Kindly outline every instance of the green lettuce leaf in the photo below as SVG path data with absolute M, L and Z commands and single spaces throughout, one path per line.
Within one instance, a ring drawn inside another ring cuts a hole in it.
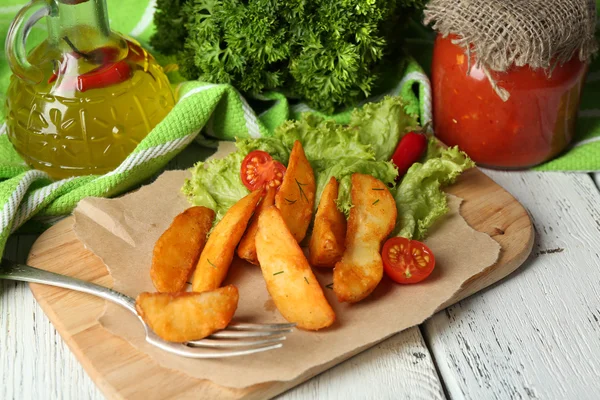
M 370 144 L 366 142 L 361 141 L 359 131 L 336 123 L 313 114 L 306 114 L 296 121 L 287 121 L 275 130 L 275 138 L 280 140 L 287 147 L 291 149 L 295 141 L 299 140 L 302 144 L 305 153 L 309 161 L 320 160 L 328 160 L 332 161 L 343 157 L 357 158 L 368 160 L 374 160 L 375 156 Z
M 423 162 L 433 158 L 437 158 L 441 157 L 444 150 L 439 141 L 435 137 L 431 136 L 428 139 L 428 145 L 425 153 L 421 160 Z
M 407 172 L 400 184 L 395 191 L 395 196 L 398 212 L 398 217 L 394 235 L 419 240 L 424 238 L 428 230 L 436 220 L 448 212 L 446 194 L 440 189 L 444 186 L 453 183 L 464 170 L 474 167 L 474 163 L 465 153 L 460 151 L 457 147 L 441 150 L 438 157 L 429 159 L 423 163 L 415 163 Z
M 205 162 L 199 162 L 192 169 L 192 178 L 186 181 L 182 190 L 192 205 L 203 206 L 213 209 L 216 214 L 215 223 L 219 221 L 230 207 L 250 192 L 244 185 L 240 176 L 241 164 L 246 155 L 255 150 L 267 151 L 274 159 L 286 164 L 289 158 L 290 150 L 282 144 L 280 140 L 273 138 L 263 138 L 258 140 L 251 139 L 237 140 L 236 145 L 238 150 L 220 159 L 212 159 Z
M 346 157 L 337 159 L 335 163 L 331 163 L 323 160 L 311 163 L 315 171 L 316 183 L 316 193 L 317 199 L 320 199 L 323 191 L 332 176 L 336 178 L 339 182 L 339 189 L 337 203 L 338 209 L 348 215 L 352 206 L 350 197 L 351 183 L 351 176 L 355 173 L 369 174 L 389 185 L 394 185 L 398 172 L 396 168 L 392 162 L 366 160 L 355 158 Z
M 270 154 L 272 158 L 287 166 L 292 146 L 287 146 L 280 140 L 273 137 L 265 137 L 267 138 L 253 139 L 244 139 L 236 141 L 237 152 L 243 155 L 242 159 L 252 151 L 257 150 L 265 151 Z M 240 166 L 241 168 L 241 161 Z
M 241 163 L 245 155 L 240 152 L 234 152 L 223 158 L 219 159 L 212 159 L 208 161 L 197 163 L 192 169 L 192 179 L 186 180 L 182 190 L 187 197 L 189 202 L 195 206 L 202 206 L 213 209 L 216 214 L 215 222 L 217 222 L 221 219 L 228 209 L 240 199 L 249 193 L 248 189 L 242 183 L 239 171 L 240 171 Z
M 386 96 L 383 100 L 377 103 L 368 103 L 363 106 L 352 111 L 349 128 L 358 132 L 360 142 L 370 144 L 371 147 L 377 160 L 390 160 L 401 138 L 410 131 L 418 128 L 416 117 L 405 112 L 405 107 L 401 99 L 402 98 Z
M 206 206 L 216 211 L 216 223 L 220 220 L 229 208 L 249 192 L 244 186 L 240 177 L 241 164 L 245 156 L 253 150 L 266 151 L 275 159 L 287 165 L 292 147 L 296 139 L 301 142 L 308 159 L 314 169 L 317 187 L 316 192 L 316 206 L 329 179 L 334 176 L 340 183 L 337 205 L 347 216 L 352 206 L 350 195 L 352 173 L 370 174 L 391 187 L 397 204 L 398 216 L 395 234 L 421 240 L 433 223 L 448 211 L 445 194 L 442 187 L 453 182 L 460 173 L 474 165 L 470 159 L 456 148 L 442 149 L 434 139 L 430 139 L 428 150 L 421 163 L 414 163 L 398 186 L 394 187 L 398 169 L 389 160 L 399 141 L 406 131 L 414 129 L 416 123 L 413 117 L 406 114 L 401 101 L 396 98 L 386 97 L 382 102 L 366 105 L 361 109 L 353 112 L 351 125 L 343 126 L 315 115 L 306 115 L 297 121 L 289 121 L 277 128 L 273 137 L 241 140 L 236 141 L 237 151 L 223 158 L 199 163 L 192 169 L 192 178 L 186 182 L 183 190 L 192 204 Z

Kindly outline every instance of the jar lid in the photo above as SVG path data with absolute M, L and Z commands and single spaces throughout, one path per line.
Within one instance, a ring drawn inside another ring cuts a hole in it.
M 433 23 L 432 28 L 444 36 L 454 34 L 458 36 L 454 43 L 464 48 L 466 52 L 473 55 L 478 67 L 484 67 L 496 71 L 507 71 L 512 65 L 546 69 L 550 73 L 557 64 L 563 64 L 577 54 L 582 62 L 586 60 L 597 50 L 597 44 L 594 36 L 596 23 L 596 0 L 430 0 L 424 12 L 426 25 Z

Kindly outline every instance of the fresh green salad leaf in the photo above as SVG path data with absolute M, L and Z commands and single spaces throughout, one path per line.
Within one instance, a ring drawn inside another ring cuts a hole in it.
M 408 171 L 395 192 L 395 196 L 398 212 L 398 217 L 394 235 L 419 240 L 424 238 L 428 230 L 436 220 L 448 212 L 446 195 L 440 188 L 453 182 L 465 170 L 473 167 L 474 163 L 465 153 L 460 151 L 457 147 L 441 150 L 439 157 L 429 159 L 423 163 L 415 163 Z
M 358 132 L 360 142 L 370 144 L 377 160 L 390 160 L 401 138 L 410 131 L 418 128 L 416 117 L 405 112 L 403 101 L 398 97 L 386 97 L 383 102 L 375 103 L 367 103 L 362 107 L 353 111 L 351 115 L 350 128 L 354 129 Z
M 348 157 L 337 159 L 334 164 L 326 160 L 321 160 L 311 163 L 315 172 L 317 188 L 316 189 L 316 197 L 319 199 L 325 187 L 333 175 L 339 182 L 339 192 L 337 203 L 338 209 L 348 215 L 352 206 L 350 197 L 351 181 L 351 175 L 354 173 L 368 174 L 373 176 L 388 185 L 394 185 L 398 172 L 392 162 L 386 161 L 374 161 Z
M 215 221 L 219 221 L 230 207 L 250 192 L 243 184 L 240 175 L 242 161 L 247 154 L 255 150 L 261 150 L 267 152 L 275 159 L 286 164 L 291 150 L 284 146 L 281 141 L 273 138 L 263 138 L 259 140 L 249 139 L 239 140 L 235 143 L 238 150 L 220 159 L 212 159 L 205 162 L 199 162 L 192 169 L 192 179 L 187 180 L 182 190 L 187 197 L 190 203 L 196 206 L 203 206 L 213 209 L 216 213 Z
M 281 140 L 271 137 L 266 138 L 256 139 L 244 139 L 236 141 L 237 152 L 243 154 L 244 157 L 252 151 L 257 150 L 265 151 L 270 154 L 272 158 L 286 165 L 287 165 L 292 147 L 286 146 Z M 240 171 L 238 167 L 238 175 Z M 240 162 L 240 166 L 241 168 L 241 160 Z
M 316 206 L 327 183 L 333 175 L 340 183 L 337 205 L 347 216 L 352 206 L 350 195 L 352 173 L 370 174 L 389 186 L 397 204 L 398 216 L 395 234 L 421 240 L 434 222 L 448 211 L 445 193 L 440 189 L 445 185 L 452 183 L 460 173 L 475 165 L 467 156 L 456 148 L 443 149 L 432 138 L 422 163 L 416 163 L 409 169 L 399 185 L 394 185 L 398 172 L 390 159 L 401 137 L 416 125 L 415 119 L 407 115 L 399 98 L 386 97 L 382 102 L 367 105 L 352 114 L 352 124 L 344 126 L 314 115 L 307 115 L 296 121 L 289 121 L 280 126 L 272 137 L 256 139 L 243 139 L 236 142 L 237 151 L 223 158 L 199 163 L 192 169 L 192 178 L 186 182 L 183 190 L 192 204 L 205 206 L 215 210 L 218 222 L 228 209 L 249 192 L 242 183 L 240 175 L 241 164 L 245 156 L 254 150 L 266 151 L 275 159 L 287 165 L 291 150 L 296 139 L 302 143 L 305 153 L 315 172 L 316 184 Z
M 361 140 L 359 131 L 347 127 L 311 114 L 304 114 L 300 120 L 296 121 L 287 121 L 275 130 L 275 137 L 283 142 L 286 147 L 291 148 L 297 139 L 302 143 L 306 156 L 311 162 L 314 160 L 333 160 L 345 157 L 356 158 L 367 160 L 375 160 L 375 155 L 369 142 Z
M 439 143 L 438 140 L 431 136 L 428 140 L 428 145 L 425 154 L 422 159 L 421 161 L 424 162 L 428 160 L 434 158 L 440 158 L 444 149 Z
M 229 208 L 235 204 L 236 202 L 249 193 L 248 189 L 244 186 L 241 180 L 240 171 L 241 163 L 245 155 L 240 152 L 234 152 L 221 159 L 214 159 L 196 164 L 192 170 L 193 178 L 186 181 L 182 190 L 187 197 L 190 203 L 196 206 L 202 206 L 213 209 L 216 214 L 216 221 L 220 220 Z

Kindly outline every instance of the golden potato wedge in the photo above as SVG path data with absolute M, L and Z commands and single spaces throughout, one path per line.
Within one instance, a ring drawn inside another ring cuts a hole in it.
M 325 267 L 329 267 L 333 268 L 337 262 L 341 259 L 345 249 L 346 223 L 346 219 L 343 213 L 338 210 L 336 202 L 338 195 L 338 181 L 332 176 L 322 194 L 316 214 L 314 224 L 312 235 L 309 244 L 309 261 L 312 266 Z
M 316 184 L 313 170 L 305 155 L 304 151 L 300 142 L 296 141 L 291 152 L 287 170 L 280 188 L 275 199 L 275 205 L 281 212 L 281 214 L 294 238 L 299 242 L 303 240 L 312 219 L 315 199 Z
M 318 330 L 330 326 L 335 320 L 335 313 L 327 301 L 320 285 L 313 273 L 300 247 L 287 226 L 279 210 L 274 206 L 263 211 L 259 217 L 256 245 L 258 260 L 269 292 L 277 308 L 286 320 L 296 324 L 300 328 L 308 330 Z
M 262 190 L 256 190 L 240 200 L 229 209 L 220 222 L 216 225 L 208 238 L 206 245 L 201 255 L 194 274 L 192 285 L 193 292 L 201 292 L 215 289 L 219 287 L 225 278 L 234 255 L 235 250 L 243 234 L 261 196 Z
M 207 240 L 207 235 L 211 228 L 215 217 L 215 211 L 205 207 L 191 207 L 175 217 L 169 228 L 164 232 L 155 244 L 150 275 L 154 285 L 159 292 L 175 293 L 184 290 L 186 284 L 198 261 Z
M 385 184 L 370 175 L 358 174 L 353 174 L 351 194 L 352 204 L 348 221 L 346 240 L 346 248 L 341 261 L 337 263 L 334 270 L 333 285 L 334 292 L 340 302 L 357 302 L 368 296 L 375 288 L 383 277 L 383 265 L 380 251 L 382 242 L 391 232 L 396 223 L 397 211 L 395 201 Z
M 273 188 L 269 188 L 269 189 L 258 206 L 251 220 L 250 221 L 247 229 L 239 244 L 237 252 L 239 257 L 253 264 L 258 265 L 258 260 L 256 254 L 256 247 L 255 242 L 258 229 L 258 217 L 264 210 L 274 205 L 275 194 L 276 190 Z
M 141 293 L 136 300 L 136 309 L 141 317 L 160 338 L 172 342 L 185 342 L 204 338 L 219 330 L 226 328 L 230 322 L 237 308 L 239 296 L 237 288 L 233 284 L 225 287 L 202 293 L 183 292 L 179 293 Z

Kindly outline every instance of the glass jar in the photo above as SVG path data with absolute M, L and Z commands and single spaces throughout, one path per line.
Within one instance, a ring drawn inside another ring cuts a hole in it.
M 577 55 L 563 65 L 557 65 L 550 74 L 540 69 L 534 70 L 528 67 L 514 67 L 506 72 L 488 71 L 493 80 L 510 95 L 507 101 L 503 101 L 493 88 L 483 69 L 476 67 L 474 58 L 471 59 L 471 70 L 468 72 L 469 61 L 464 49 L 452 43 L 456 36 L 443 37 L 439 34 L 435 41 L 432 64 L 433 123 L 436 136 L 448 145 L 457 145 L 481 166 L 505 169 L 518 169 L 530 167 L 545 162 L 559 154 L 570 144 L 575 132 L 575 126 L 582 87 L 587 69 L 587 63 L 579 61 Z
M 155 59 L 135 41 L 110 30 L 105 0 L 32 0 L 16 17 L 11 26 L 6 42 L 7 60 L 13 72 L 7 94 L 7 134 L 15 149 L 31 167 L 47 172 L 52 178 L 59 179 L 77 175 L 104 174 L 117 167 L 174 106 L 174 96 L 168 79 Z M 48 38 L 28 54 L 24 49 L 28 31 L 42 16 L 46 16 Z

